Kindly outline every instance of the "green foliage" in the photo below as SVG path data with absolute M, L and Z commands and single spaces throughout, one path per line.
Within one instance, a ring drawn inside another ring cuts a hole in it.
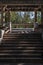
M 41 12 L 38 11 L 37 14 L 37 21 L 40 25 L 41 21 Z
M 30 19 L 30 17 L 29 12 L 26 12 L 25 11 L 24 16 L 23 20 L 24 18 L 23 22 L 25 23 L 29 23 Z
M 10 12 L 10 18 L 11 22 L 15 22 L 17 17 L 17 14 L 14 12 Z
M 35 17 L 31 18 L 30 15 L 30 14 L 33 15 L 32 11 L 31 13 L 29 12 L 23 12 L 25 13 L 19 12 L 14 12 L 14 11 L 10 13 L 11 17 L 10 16 L 12 24 L 13 24 L 17 23 L 15 24 L 19 23 L 17 24 L 22 23 L 33 23 L 35 21 Z M 39 22 L 40 24 L 41 20 L 41 14 L 38 10 L 37 15 L 37 22 Z M 18 26 L 20 28 L 24 28 L 24 26 Z M 34 26 L 30 25 L 29 28 L 30 26 L 30 28 Z M 16 27 L 17 26 L 12 26 L 12 27 Z M 35 15 L 35 14 L 34 13 L 34 15 Z

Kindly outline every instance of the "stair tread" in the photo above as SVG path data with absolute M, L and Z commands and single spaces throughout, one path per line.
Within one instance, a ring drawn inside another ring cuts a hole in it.
M 12 57 L 8 58 L 0 58 L 0 59 L 42 59 L 40 57 L 38 58 L 37 57 L 35 58 L 36 57 L 32 58 L 13 58 L 15 57 L 11 58 Z
M 10 55 L 8 56 L 13 55 L 34 55 L 32 56 L 37 55 L 35 56 L 40 55 L 42 54 L 40 53 L 26 53 L 22 52 L 17 54 L 15 53 L 8 53 L 4 52 L 6 53 L 2 52 L 4 53 L 0 53 L 0 55 Z
M 26 43 L 27 44 L 32 43 L 36 44 L 34 43 L 41 43 L 41 41 L 30 41 L 32 42 L 28 41 L 23 41 L 23 40 L 18 42 L 16 41 L 12 41 L 11 39 L 11 43 L 10 40 L 7 40 L 7 42 L 5 42 L 5 40 L 2 40 L 2 44 L 4 42 L 7 43 L 8 42 L 13 44 L 13 43 L 16 44 L 14 43 L 18 44 L 16 43 L 23 44 L 21 43 L 25 44 Z

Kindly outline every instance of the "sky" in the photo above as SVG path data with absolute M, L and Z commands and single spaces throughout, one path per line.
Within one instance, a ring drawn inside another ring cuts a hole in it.
M 30 12 L 30 17 L 31 19 L 35 17 L 35 12 Z
M 34 12 L 30 12 L 30 17 L 31 19 L 34 18 L 35 14 Z M 21 12 L 22 18 L 25 12 Z M 20 13 L 19 11 L 18 13 Z

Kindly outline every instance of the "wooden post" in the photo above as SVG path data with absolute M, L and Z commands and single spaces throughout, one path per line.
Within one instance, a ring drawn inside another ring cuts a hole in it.
M 4 28 L 2 27 L 6 25 L 4 25 L 5 19 L 5 14 L 4 16 L 5 10 L 5 9 L 2 5 L 1 8 L 1 30 L 0 31 Z M 1 34 L 2 36 L 2 32 L 0 32 L 1 36 L 0 34 L 0 37 L 2 37 Z
M 1 10 L 0 12 L 0 26 L 1 24 Z
M 37 9 L 35 12 L 35 22 L 37 22 Z
M 43 4 L 41 7 L 41 23 L 43 26 Z
M 35 16 L 34 27 L 34 31 L 36 31 L 37 30 L 35 24 L 36 26 L 37 18 L 37 9 L 35 9 Z
M 5 8 L 6 7 L 2 6 L 1 11 L 1 20 L 2 26 L 5 26 Z
M 5 21 L 6 20 L 7 27 L 10 28 L 10 11 L 11 10 L 7 9 L 5 17 L 6 17 Z
M 10 13 L 9 8 L 7 13 L 8 15 L 8 23 L 7 21 L 9 29 L 10 29 Z
M 1 7 L 1 23 L 3 27 L 3 7 Z

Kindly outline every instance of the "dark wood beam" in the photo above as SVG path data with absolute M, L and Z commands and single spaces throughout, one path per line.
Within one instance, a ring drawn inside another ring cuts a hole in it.
M 42 9 L 38 7 L 40 6 L 22 6 L 24 5 L 20 6 L 16 6 L 18 5 L 14 6 L 15 5 L 12 6 L 10 5 L 9 7 L 8 4 L 6 10 L 9 9 L 12 11 L 34 11 L 36 7 L 38 11 L 39 11 Z M 0 10 L 1 10 L 1 9 L 0 8 Z
M 34 11 L 35 8 L 38 8 L 39 12 L 41 10 L 40 5 L 36 5 L 32 4 L 34 5 L 30 4 L 22 4 L 24 5 L 20 4 L 16 5 L 18 4 L 9 4 L 8 6 L 8 4 L 4 5 L 3 4 L 0 6 L 0 10 L 1 10 L 1 6 L 6 7 L 6 5 L 7 5 L 7 8 L 13 11 L 26 11 L 24 10 L 29 11 Z
M 5 4 L 43 4 L 43 0 L 0 0 L 1 5 L 2 3 Z

